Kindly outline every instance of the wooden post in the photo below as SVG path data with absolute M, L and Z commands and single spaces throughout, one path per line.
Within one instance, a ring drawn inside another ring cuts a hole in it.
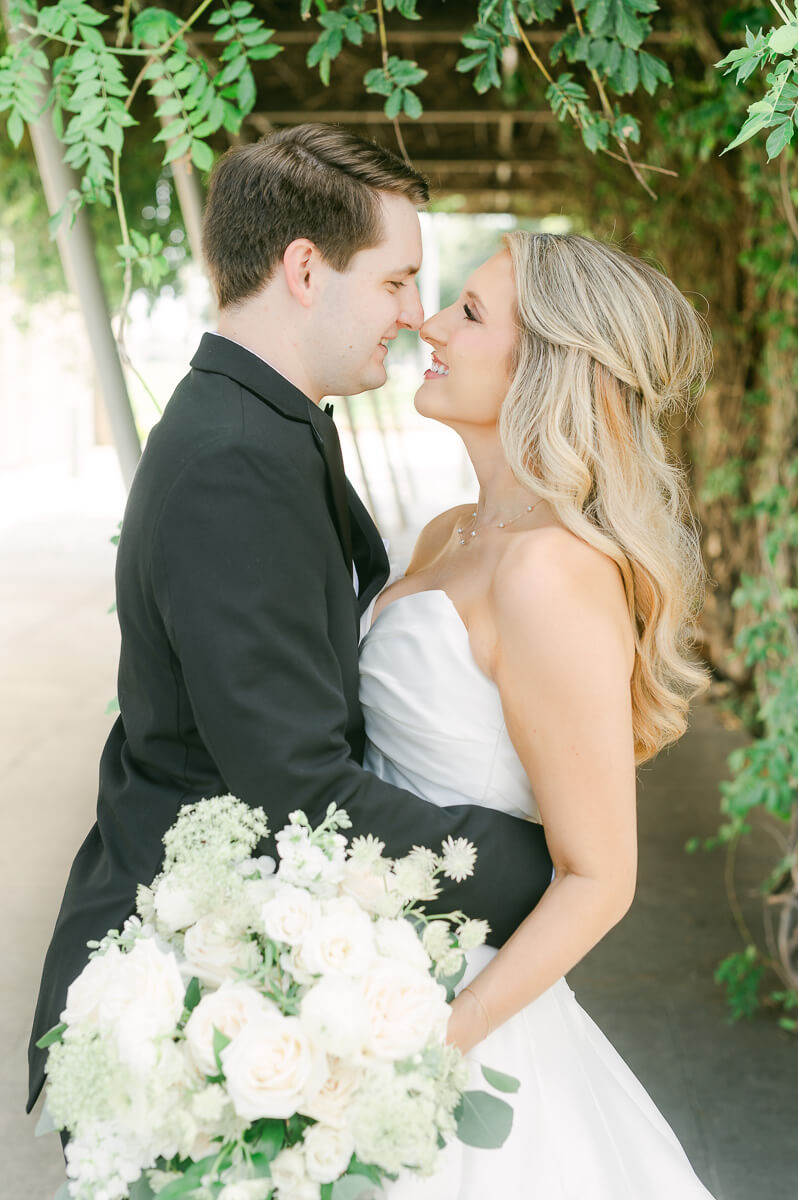
M 76 295 L 86 328 L 100 389 L 108 416 L 125 486 L 129 486 L 140 457 L 141 448 L 96 257 L 92 234 L 85 211 L 81 209 L 70 229 L 68 221 L 63 221 L 58 229 L 57 242 L 68 285 Z M 46 112 L 28 128 L 49 211 L 52 215 L 61 208 L 70 189 L 79 189 L 79 182 L 73 171 L 63 161 L 62 147 L 55 134 L 50 113 Z M 11 42 L 20 41 L 19 35 L 10 24 L 7 0 L 0 0 L 0 9 Z

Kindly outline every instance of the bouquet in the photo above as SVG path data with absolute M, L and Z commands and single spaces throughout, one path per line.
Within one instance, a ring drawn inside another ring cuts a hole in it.
M 501 1146 L 510 1130 L 513 1110 L 498 1095 L 466 1089 L 468 1070 L 460 1051 L 444 1042 L 452 988 L 464 971 L 464 952 L 484 942 L 488 926 L 457 913 L 427 918 L 422 903 L 438 895 L 440 874 L 458 881 L 472 873 L 477 852 L 465 839 L 447 839 L 439 854 L 418 846 L 398 861 L 383 857 L 384 844 L 370 836 L 346 840 L 349 818 L 332 804 L 315 830 L 299 810 L 275 837 L 279 861 L 251 855 L 268 831 L 264 813 L 228 795 L 185 806 L 165 837 L 162 873 L 137 892 L 137 915 L 91 946 L 90 961 L 69 989 L 61 1023 L 38 1043 L 47 1047 L 47 1109 L 54 1128 L 68 1130 L 66 1196 L 76 1200 L 332 1200 L 345 1195 L 357 1175 L 377 1187 L 403 1170 L 433 1174 L 440 1148 L 454 1135 L 475 1146 Z M 496 1091 L 516 1090 L 513 1078 L 482 1068 Z

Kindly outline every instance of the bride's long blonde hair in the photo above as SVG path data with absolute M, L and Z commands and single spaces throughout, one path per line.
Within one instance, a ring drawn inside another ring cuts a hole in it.
M 637 649 L 631 684 L 636 758 L 643 762 L 685 732 L 689 700 L 706 686 L 706 671 L 689 656 L 692 628 L 703 598 L 705 576 L 681 469 L 668 455 L 661 425 L 664 416 L 689 409 L 711 369 L 710 339 L 704 322 L 674 284 L 657 270 L 611 246 L 576 235 L 538 235 L 517 231 L 504 236 L 514 267 L 520 332 L 515 351 L 514 378 L 502 409 L 500 427 L 504 451 L 516 478 L 545 498 L 565 528 L 616 561 L 623 579 Z

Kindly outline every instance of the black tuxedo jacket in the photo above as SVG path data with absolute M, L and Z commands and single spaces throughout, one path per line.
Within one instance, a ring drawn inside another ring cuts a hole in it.
M 493 944 L 501 945 L 533 907 L 550 881 L 551 864 L 539 826 L 474 805 L 441 809 L 362 770 L 364 731 L 358 700 L 358 615 L 387 579 L 388 563 L 380 536 L 344 475 L 337 435 L 330 417 L 258 357 L 224 337 L 205 335 L 190 367 L 149 439 L 130 491 L 118 548 L 116 583 L 121 642 L 118 688 L 120 712 L 101 757 L 97 820 L 74 860 L 45 964 L 30 1048 L 30 1106 L 42 1088 L 45 1053 L 33 1043 L 59 1020 L 69 984 L 87 962 L 86 942 L 120 926 L 134 909 L 136 885 L 151 880 L 160 868 L 163 836 L 183 804 L 227 792 L 265 810 L 274 833 L 298 807 L 315 822 L 333 800 L 352 816 L 352 835 L 374 833 L 385 841 L 388 855 L 400 855 L 417 843 L 436 848 L 446 835 L 466 835 L 480 850 L 475 877 L 459 885 L 450 884 L 432 910 L 460 909 L 491 922 Z M 361 593 L 355 596 L 351 570 L 354 557 Z

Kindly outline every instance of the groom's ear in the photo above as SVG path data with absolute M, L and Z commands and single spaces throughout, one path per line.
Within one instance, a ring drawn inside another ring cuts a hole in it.
M 318 247 L 308 239 L 300 238 L 291 242 L 286 249 L 283 258 L 283 266 L 286 284 L 291 295 L 304 307 L 311 307 L 318 290 L 318 276 L 323 260 Z

